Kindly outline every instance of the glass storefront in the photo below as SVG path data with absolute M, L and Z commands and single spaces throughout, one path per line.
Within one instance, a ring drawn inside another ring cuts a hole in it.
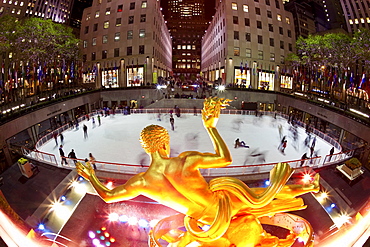
M 247 70 L 235 69 L 235 76 L 234 83 L 236 86 L 245 88 L 249 87 L 250 84 L 251 86 L 251 78 L 250 71 L 248 68 Z
M 141 86 L 144 82 L 143 79 L 144 71 L 144 67 L 138 67 L 131 66 L 133 67 L 128 67 L 126 68 L 127 78 L 127 87 Z
M 109 68 L 102 71 L 102 86 L 106 88 L 114 88 L 119 87 L 118 80 L 118 69 L 116 68 Z
M 259 72 L 258 73 L 258 89 L 266 90 L 270 90 L 273 91 L 274 89 L 274 80 L 275 74 L 273 73 L 265 72 L 261 71 Z

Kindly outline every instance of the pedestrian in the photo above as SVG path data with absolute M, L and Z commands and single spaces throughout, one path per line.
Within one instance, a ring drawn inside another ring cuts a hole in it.
M 279 146 L 278 145 L 278 150 L 280 150 L 286 139 L 286 136 L 282 136 L 284 137 L 281 139 L 281 142 Z
M 68 153 L 68 158 L 73 159 L 74 163 L 78 162 L 77 161 L 76 159 L 77 159 L 76 155 L 74 151 L 74 150 L 73 148 L 69 154 Z
M 333 155 L 335 150 L 334 147 L 332 147 L 329 153 L 329 163 L 331 161 L 332 155 Z
M 79 128 L 79 124 L 77 118 L 75 123 L 76 127 L 76 130 L 80 129 Z
M 95 120 L 93 116 L 92 118 L 92 125 L 94 129 L 95 127 Z
M 316 135 L 313 139 L 311 146 L 314 150 L 315 147 L 316 141 Z
M 68 164 L 66 159 L 65 154 L 63 150 L 63 145 L 60 145 L 59 150 L 59 151 L 61 158 L 61 164 L 62 166 L 64 162 L 66 165 Z
M 174 119 L 172 113 L 170 116 L 170 122 L 172 130 L 173 132 L 174 130 Z
M 196 106 L 193 107 L 194 111 L 194 116 L 197 116 L 197 110 Z
M 84 124 L 83 126 L 84 138 L 87 138 L 88 137 L 87 130 L 88 129 L 86 125 Z
M 281 148 L 281 152 L 284 154 L 285 149 L 287 145 L 287 140 L 285 140 L 282 145 Z
M 58 144 L 58 140 L 57 139 L 58 135 L 55 131 L 53 134 L 54 141 L 55 139 L 56 147 Z
M 59 134 L 59 135 L 61 143 L 62 145 L 64 142 L 64 137 L 62 133 Z
M 308 153 L 304 153 L 301 158 L 302 161 L 301 162 L 300 168 L 301 167 L 303 166 L 306 159 L 308 159 L 307 154 Z
M 310 148 L 310 157 L 312 158 L 314 154 L 314 146 L 313 144 Z
M 99 114 L 98 117 L 97 116 L 99 127 L 101 124 L 101 119 Z
M 95 162 L 96 162 L 96 160 L 94 156 L 93 157 L 92 153 L 89 153 L 89 161 L 92 166 L 94 169 L 95 170 L 97 170 Z
M 279 138 L 281 139 L 283 135 L 283 128 L 281 124 L 279 124 L 278 127 L 279 134 Z

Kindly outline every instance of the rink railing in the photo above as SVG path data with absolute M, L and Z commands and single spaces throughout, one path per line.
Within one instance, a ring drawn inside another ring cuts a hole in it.
M 37 149 L 49 141 L 54 141 L 53 137 L 55 133 L 58 135 L 72 127 L 68 124 L 67 124 L 41 137 L 37 142 L 35 146 L 35 150 L 32 150 L 22 147 L 22 151 L 23 155 L 32 159 L 52 165 L 71 169 L 75 168 L 75 162 L 79 161 L 84 163 L 84 159 L 74 159 L 66 158 L 67 164 L 62 165 L 58 163 L 59 157 L 58 158 L 54 155 L 39 151 Z M 205 176 L 212 177 L 229 175 L 227 176 L 264 173 L 268 172 L 278 163 L 269 163 L 267 164 L 258 164 L 242 166 L 235 165 L 222 168 L 213 168 L 201 170 L 201 173 Z M 293 168 L 297 169 L 303 167 L 319 168 L 325 166 L 342 162 L 352 157 L 355 150 L 351 150 L 346 152 L 340 152 L 336 154 L 316 157 L 303 160 L 283 161 L 287 163 Z M 98 170 L 120 173 L 133 174 L 146 171 L 147 166 L 98 161 L 95 162 Z M 105 111 L 101 110 L 92 112 L 77 119 L 78 122 L 84 121 L 86 118 L 90 118 L 98 115 L 105 115 L 128 114 L 128 112 L 122 109 L 118 109 L 113 111 L 114 110 Z M 168 108 L 161 108 L 157 109 L 131 109 L 129 114 L 167 114 L 174 109 Z M 342 150 L 341 146 L 336 140 L 316 129 L 310 127 L 310 132 L 324 140 L 339 150 Z M 223 114 L 238 115 L 257 115 L 255 111 L 224 109 L 220 112 Z M 267 115 L 276 118 L 278 117 L 288 119 L 287 115 L 276 112 L 263 111 L 259 111 L 258 114 Z M 194 114 L 194 109 L 181 109 L 181 114 Z M 296 120 L 295 124 L 305 129 L 306 125 L 302 122 Z M 196 113 L 201 115 L 201 110 L 197 108 Z
M 268 163 L 266 164 L 258 164 L 242 166 L 229 166 L 222 168 L 217 168 L 201 169 L 201 174 L 206 177 L 225 176 L 249 175 L 252 174 L 265 173 L 269 172 L 277 163 Z M 284 161 L 284 163 L 288 163 L 292 168 L 297 169 L 304 167 L 318 168 L 329 165 L 339 163 L 353 157 L 354 149 L 347 152 L 343 152 L 331 155 L 322 156 L 302 160 Z M 48 164 L 65 168 L 71 169 L 75 168 L 75 162 L 85 163 L 84 159 L 76 159 L 66 158 L 68 164 L 58 165 L 56 155 L 28 149 L 22 146 L 22 151 L 23 155 L 32 159 Z M 148 166 L 129 164 L 125 164 L 109 162 L 97 161 L 95 163 L 98 170 L 117 173 L 130 174 L 136 174 L 147 170 Z

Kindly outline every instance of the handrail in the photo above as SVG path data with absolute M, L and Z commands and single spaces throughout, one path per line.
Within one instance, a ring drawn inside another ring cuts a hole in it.
M 229 176 L 265 173 L 269 172 L 277 163 L 258 164 L 255 164 L 243 166 L 234 165 L 222 168 L 213 168 L 201 170 L 202 175 L 209 177 L 228 175 Z M 305 159 L 301 159 L 284 162 L 287 163 L 294 169 L 298 169 L 302 167 L 308 166 L 312 168 L 319 168 L 328 165 L 335 164 L 353 157 L 355 149 L 345 152 L 340 152 L 336 154 L 316 157 Z M 35 150 L 32 150 L 22 147 L 22 151 L 24 155 L 34 159 L 54 165 L 59 166 L 55 155 L 42 152 L 37 149 L 45 143 L 53 138 L 54 133 L 59 134 L 71 127 L 67 124 L 45 135 L 38 140 L 35 146 Z M 99 170 L 105 170 L 103 171 L 130 174 L 135 174 L 146 170 L 147 166 L 100 161 L 96 161 L 95 164 Z M 129 114 L 148 114 L 159 113 L 168 114 L 172 108 L 157 108 L 155 109 L 131 109 Z M 337 148 L 337 149 L 342 150 L 340 145 L 336 140 L 316 129 L 311 128 L 311 133 L 313 133 Z M 223 114 L 240 115 L 254 115 L 256 111 L 252 111 L 229 109 L 224 109 L 220 112 Z M 89 118 L 99 114 L 128 114 L 122 109 L 117 109 L 115 110 L 109 110 L 109 113 L 102 110 L 95 111 L 88 114 Z M 74 159 L 66 158 L 68 164 L 60 166 L 70 169 L 75 168 L 75 161 L 85 162 L 83 159 Z M 276 112 L 260 111 L 259 112 L 265 115 L 269 115 L 274 117 L 278 116 L 286 119 L 289 117 L 284 114 Z M 193 114 L 195 109 L 181 109 L 181 112 L 185 114 L 189 113 Z M 306 127 L 305 123 L 298 121 L 295 123 L 301 127 Z M 82 121 L 87 117 L 86 115 L 78 118 L 78 122 Z M 200 114 L 200 109 L 196 111 Z

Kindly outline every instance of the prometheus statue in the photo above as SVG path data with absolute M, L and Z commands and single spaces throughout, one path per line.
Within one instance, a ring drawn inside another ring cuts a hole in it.
M 294 238 L 281 240 L 266 233 L 259 222 L 258 217 L 305 208 L 303 200 L 295 196 L 314 191 L 319 191 L 318 175 L 312 183 L 304 185 L 300 184 L 285 185 L 294 171 L 287 163 L 279 163 L 270 172 L 270 185 L 266 188 L 250 188 L 240 180 L 228 177 L 220 177 L 207 182 L 200 173 L 199 169 L 227 167 L 233 161 L 227 146 L 216 128 L 221 109 L 228 105 L 229 100 L 217 98 L 206 98 L 202 113 L 203 124 L 214 146 L 214 153 L 203 153 L 195 151 L 186 151 L 175 157 L 170 157 L 169 135 L 166 129 L 157 125 L 149 125 L 142 130 L 140 138 L 142 146 L 151 158 L 149 167 L 146 172 L 140 173 L 129 179 L 125 184 L 109 189 L 100 182 L 90 164 L 76 163 L 78 173 L 90 182 L 100 196 L 105 202 L 110 203 L 131 199 L 139 195 L 143 195 L 171 208 L 182 214 L 184 225 L 187 231 L 175 237 L 166 236 L 166 241 L 174 243 L 173 246 L 185 246 L 193 242 L 198 242 L 200 246 L 238 246 L 242 247 L 253 246 L 287 246 L 294 242 Z M 209 226 L 207 230 L 200 229 L 205 225 Z

